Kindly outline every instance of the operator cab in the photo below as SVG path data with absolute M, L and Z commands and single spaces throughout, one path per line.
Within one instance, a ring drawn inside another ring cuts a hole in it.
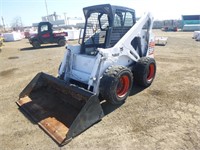
M 44 43 L 51 43 L 53 39 L 52 37 L 53 29 L 52 30 L 53 25 L 51 23 L 47 22 L 40 22 L 38 26 L 38 33 L 39 37 L 38 35 L 40 41 L 42 41 Z
M 85 26 L 82 40 L 81 51 L 82 54 L 92 55 L 96 55 L 98 53 L 97 48 L 109 48 L 114 46 L 127 32 L 132 26 L 136 23 L 135 12 L 134 10 L 129 8 L 117 6 L 113 6 L 109 4 L 106 4 L 102 5 L 98 5 L 84 8 L 83 10 L 85 17 L 86 23 L 85 21 Z

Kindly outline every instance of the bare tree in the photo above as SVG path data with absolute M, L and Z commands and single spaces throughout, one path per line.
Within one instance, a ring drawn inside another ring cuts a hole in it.
M 16 31 L 17 30 L 22 30 L 23 29 L 23 25 L 21 17 L 18 16 L 14 18 L 12 22 L 11 27 L 14 28 L 12 29 Z

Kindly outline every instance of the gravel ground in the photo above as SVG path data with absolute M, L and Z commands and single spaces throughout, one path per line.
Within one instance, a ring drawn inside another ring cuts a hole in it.
M 103 106 L 106 116 L 99 122 L 75 138 L 67 145 L 60 147 L 44 132 L 35 124 L 29 120 L 18 110 L 18 106 L 14 103 L 18 100 L 18 95 L 22 90 L 38 72 L 42 71 L 56 76 L 58 67 L 65 51 L 63 47 L 53 46 L 49 45 L 37 50 L 33 50 L 26 39 L 19 41 L 6 43 L 0 55 L 0 139 L 0 149 L 3 150 L 25 149 L 29 150 L 34 149 L 48 150 L 55 149 L 114 149 L 157 150 L 199 150 L 200 148 L 200 65 L 200 42 L 197 42 L 192 39 L 192 32 L 169 32 L 155 31 L 156 36 L 168 36 L 168 44 L 165 46 L 156 46 L 155 57 L 157 64 L 157 72 L 156 77 L 153 83 L 149 88 L 143 89 L 137 86 L 134 86 L 131 94 L 125 104 L 117 108 L 107 105 Z

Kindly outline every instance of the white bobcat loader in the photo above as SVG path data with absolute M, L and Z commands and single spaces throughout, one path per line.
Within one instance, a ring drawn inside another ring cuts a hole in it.
M 150 13 L 145 13 L 136 23 L 135 11 L 132 9 L 118 6 L 114 6 L 107 4 L 83 8 L 86 21 L 81 44 L 73 46 L 68 44 L 66 52 L 59 68 L 58 74 L 57 78 L 40 72 L 27 86 L 20 94 L 17 104 L 37 122 L 58 144 L 63 145 L 101 119 L 104 115 L 101 105 L 101 100 L 106 100 L 113 104 L 122 104 L 128 97 L 132 87 L 133 81 L 142 86 L 147 87 L 151 85 L 155 76 L 156 70 L 155 60 L 153 58 L 155 42 L 152 34 L 153 18 Z

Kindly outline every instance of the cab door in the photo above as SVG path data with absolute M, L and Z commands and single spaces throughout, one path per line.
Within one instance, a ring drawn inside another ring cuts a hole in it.
M 51 27 L 49 26 L 51 25 L 46 24 L 42 24 L 40 27 L 39 37 L 41 42 L 44 43 L 51 43 L 52 31 Z

